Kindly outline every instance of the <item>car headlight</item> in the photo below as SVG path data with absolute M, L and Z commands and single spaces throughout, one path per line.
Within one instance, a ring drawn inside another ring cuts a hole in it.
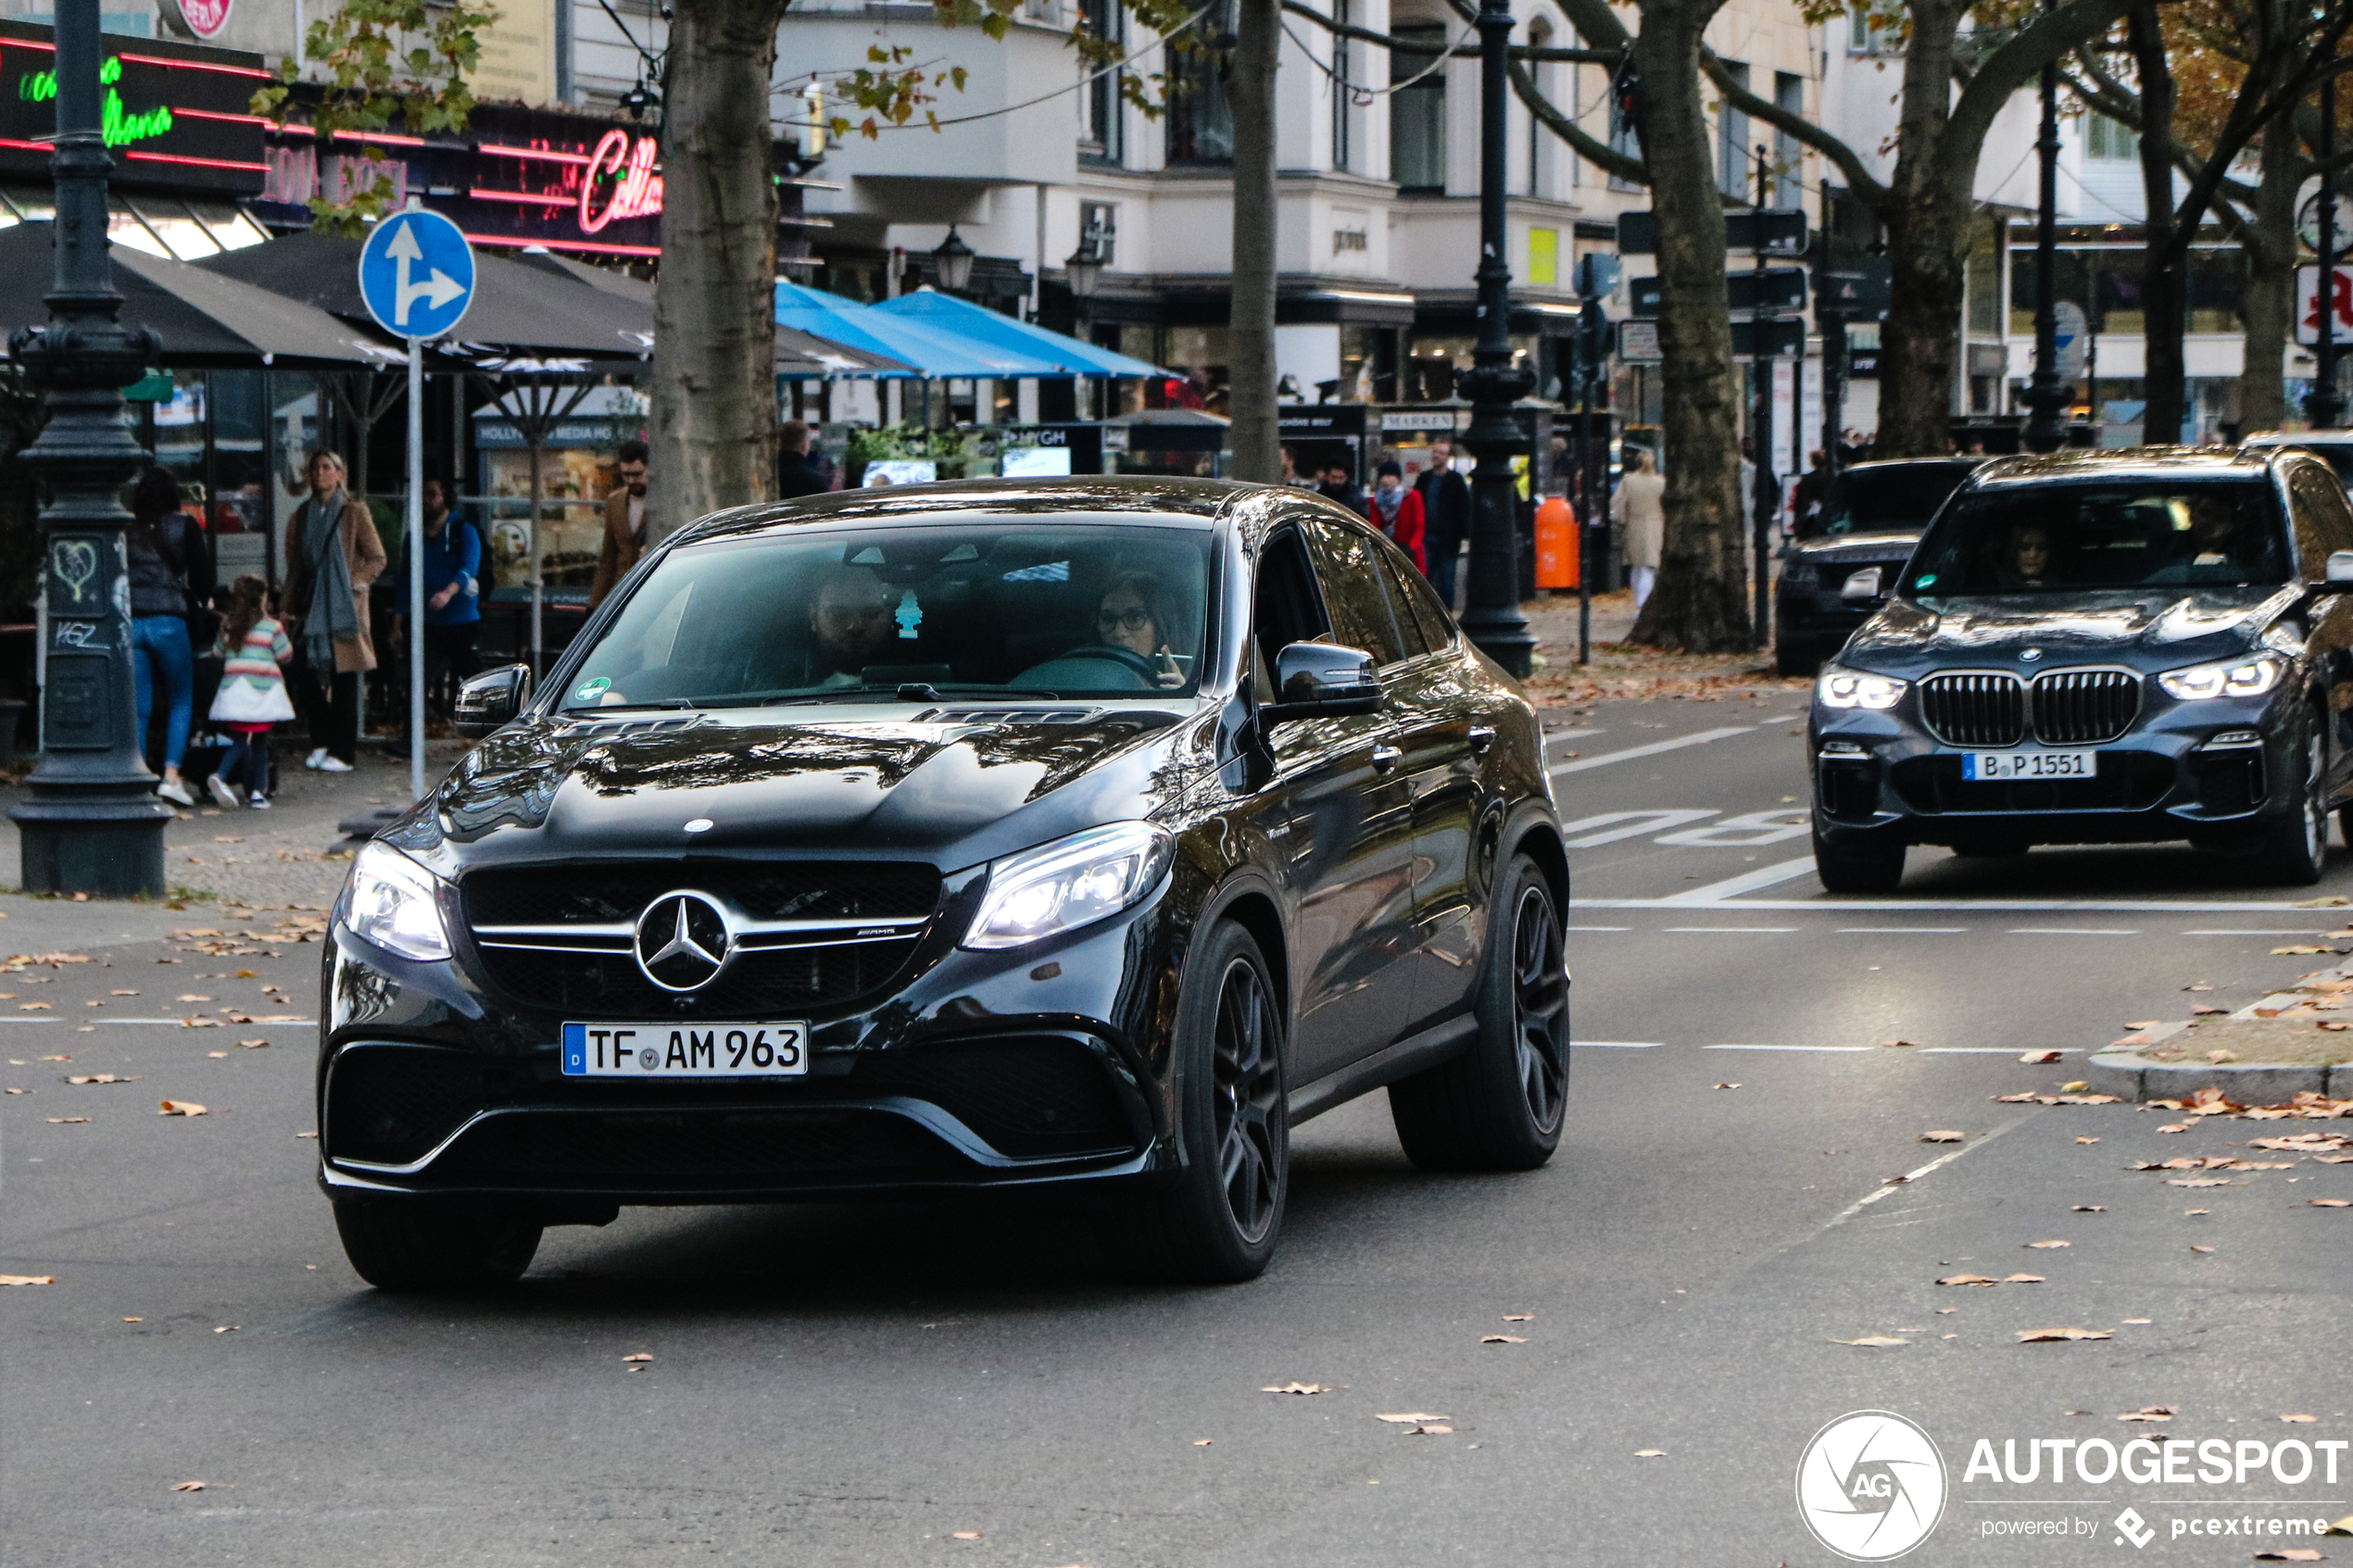
M 1907 688 L 1907 683 L 1898 679 L 1831 668 L 1824 671 L 1818 682 L 1816 697 L 1823 706 L 1835 709 L 1890 709 L 1898 704 Z
M 986 951 L 1021 946 L 1108 917 L 1139 902 L 1158 884 L 1171 859 L 1173 841 L 1164 829 L 1136 821 L 1090 830 L 997 860 L 989 867 L 988 893 L 963 946 Z
M 2287 668 L 2284 660 L 2267 655 L 2205 664 L 2162 673 L 2158 678 L 2160 687 L 2169 696 L 2183 701 L 2261 696 L 2276 685 Z
M 356 856 L 345 902 L 345 924 L 352 933 L 385 949 L 414 960 L 434 960 L 451 958 L 451 947 L 438 900 L 438 879 L 415 861 L 384 844 L 370 842 Z

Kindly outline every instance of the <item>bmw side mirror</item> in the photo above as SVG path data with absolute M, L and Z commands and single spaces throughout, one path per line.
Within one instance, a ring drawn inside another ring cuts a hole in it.
M 484 738 L 511 721 L 531 696 L 531 679 L 528 665 L 518 663 L 495 669 L 469 679 L 460 685 L 455 704 L 455 726 L 459 735 L 471 739 Z
M 1881 596 L 1882 572 L 1881 568 L 1875 566 L 1857 571 L 1847 577 L 1841 590 L 1841 600 L 1849 603 L 1859 603 L 1876 599 Z
M 2353 592 L 2353 551 L 2335 551 L 2328 557 L 2324 570 L 2324 587 L 2330 591 L 2342 592 Z
M 1324 643 L 1297 643 L 1283 647 L 1277 656 L 1277 701 L 1260 709 L 1262 721 L 1272 723 L 1297 719 L 1370 713 L 1378 709 L 1382 695 L 1369 652 Z

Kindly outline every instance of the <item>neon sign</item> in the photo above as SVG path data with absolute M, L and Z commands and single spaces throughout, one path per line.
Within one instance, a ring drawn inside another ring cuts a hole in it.
M 613 220 L 652 217 L 662 211 L 663 178 L 653 169 L 658 148 L 652 138 L 632 136 L 623 129 L 616 128 L 607 131 L 593 151 L 585 168 L 578 203 L 579 225 L 584 232 L 596 233 Z
M 120 56 L 107 57 L 100 69 L 100 82 L 107 88 L 102 113 L 102 129 L 105 144 L 111 146 L 156 138 L 170 132 L 174 124 L 171 108 L 165 105 L 134 113 L 126 110 L 117 85 L 124 69 Z M 19 98 L 27 103 L 53 101 L 58 89 L 54 70 L 29 71 L 20 79 Z

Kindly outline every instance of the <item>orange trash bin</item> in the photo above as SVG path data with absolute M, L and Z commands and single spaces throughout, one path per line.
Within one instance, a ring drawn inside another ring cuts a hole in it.
M 1579 585 L 1580 566 L 1577 521 L 1573 509 L 1564 497 L 1554 496 L 1543 500 L 1535 512 L 1535 587 L 1539 589 L 1574 589 Z

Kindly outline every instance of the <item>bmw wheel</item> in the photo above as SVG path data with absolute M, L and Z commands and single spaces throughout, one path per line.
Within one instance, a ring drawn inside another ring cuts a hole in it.
M 2297 748 L 2301 764 L 2288 784 L 2294 811 L 2278 815 L 2265 824 L 2258 849 L 2258 873 L 2262 881 L 2279 885 L 2309 885 L 2319 881 L 2325 871 L 2328 817 L 2326 796 L 2326 738 L 2323 724 L 2308 717 Z

